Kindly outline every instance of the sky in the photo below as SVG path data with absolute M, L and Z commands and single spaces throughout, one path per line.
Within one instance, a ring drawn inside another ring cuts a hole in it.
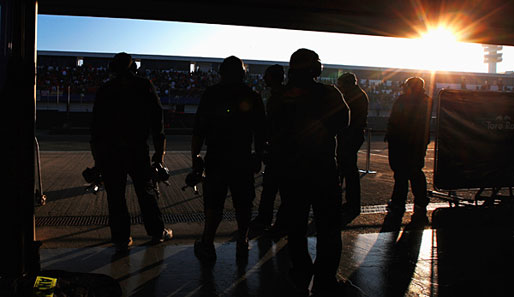
M 418 39 L 410 39 L 308 31 L 207 24 L 89 17 L 38 15 L 37 46 L 39 50 L 94 52 L 105 52 L 114 53 L 123 51 L 133 54 L 167 55 L 224 58 L 231 55 L 244 59 L 287 62 L 294 51 L 300 48 L 310 48 L 318 53 L 322 63 L 374 67 L 456 71 L 475 72 L 487 72 L 488 66 L 483 63 L 484 50 L 481 44 L 463 43 L 459 42 L 444 29 L 437 30 Z M 503 55 L 503 62 L 497 64 L 497 72 L 514 71 L 514 46 L 504 46 L 502 51 Z

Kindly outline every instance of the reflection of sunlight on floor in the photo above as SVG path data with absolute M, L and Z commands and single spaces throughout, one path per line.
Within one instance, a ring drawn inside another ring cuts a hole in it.
M 131 248 L 130 257 L 120 257 L 118 260 L 113 257 L 112 261 L 103 266 L 91 272 L 94 273 L 107 274 L 119 280 L 120 285 L 124 290 L 126 292 L 137 292 L 140 285 L 145 283 L 146 281 L 158 278 L 169 264 L 164 260 L 184 251 L 185 247 L 182 248 L 178 247 L 174 249 L 167 249 L 162 245 L 158 245 L 156 246 L 143 248 L 139 247 Z
M 347 229 L 341 232 L 343 246 L 337 276 L 348 284 L 345 288 L 348 297 L 377 296 L 436 296 L 441 297 L 466 296 L 511 296 L 511 289 L 514 273 L 511 268 L 514 258 L 513 207 L 492 208 L 478 207 L 440 208 L 431 215 L 432 228 L 439 229 L 414 230 L 407 225 L 398 231 L 377 233 L 359 233 L 363 231 L 372 232 L 377 229 Z M 43 239 L 46 245 L 59 248 L 40 248 L 41 270 L 63 270 L 71 272 L 103 274 L 111 276 L 119 282 L 125 296 L 137 297 L 146 296 L 164 297 L 223 296 L 244 296 L 267 297 L 290 296 L 291 287 L 287 279 L 290 263 L 286 238 L 277 241 L 258 236 L 251 240 L 247 265 L 240 267 L 235 259 L 236 243 L 228 237 L 216 242 L 217 262 L 213 265 L 203 265 L 194 255 L 192 241 L 183 239 L 165 244 L 147 245 L 142 235 L 144 231 L 143 225 L 133 226 L 135 242 L 128 255 L 113 256 L 114 247 L 104 241 L 109 227 L 101 226 L 66 227 L 61 229 L 50 226 L 39 228 L 39 238 Z M 315 259 L 317 241 L 316 236 L 309 236 L 307 241 L 309 254 Z M 86 248 L 65 248 L 58 245 L 86 244 L 82 242 L 90 243 Z M 177 229 L 187 230 L 197 225 L 191 224 L 176 224 Z M 376 215 L 373 226 L 380 226 L 382 215 Z
M 408 292 L 414 296 L 437 296 L 437 253 L 436 230 L 428 229 L 423 231 L 418 258 L 416 265 L 408 291 Z
M 380 251 L 385 252 L 383 251 L 389 246 L 393 245 L 397 240 L 398 234 L 394 232 L 386 232 L 382 233 L 376 233 L 360 234 L 355 238 L 349 238 L 343 237 L 343 241 L 351 241 L 351 252 L 343 253 L 343 257 L 342 261 L 348 262 L 356 268 L 362 265 L 365 259 L 379 251 L 377 251 L 377 247 L 380 247 Z M 349 259 L 344 259 L 345 256 L 350 257 Z M 379 257 L 376 261 L 380 261 Z M 354 271 L 350 271 L 349 275 Z M 378 254 L 374 255 L 378 257 Z M 370 251 L 372 254 L 370 256 Z
M 348 281 L 352 286 L 368 296 L 378 296 L 382 294 L 388 294 L 392 296 L 398 293 L 404 293 L 408 296 L 437 296 L 437 272 L 436 268 L 437 260 L 435 237 L 435 230 L 428 229 L 423 231 L 419 230 L 350 235 L 343 236 L 344 246 L 339 272 L 339 276 Z
M 281 251 L 280 250 L 284 248 L 287 242 L 285 239 L 281 239 L 274 245 L 270 249 L 266 251 L 266 253 L 259 258 L 258 262 L 251 266 L 252 267 L 247 267 L 246 271 L 228 287 L 224 290 L 224 294 L 227 294 L 234 289 L 243 282 L 245 281 L 253 275 L 258 274 L 262 267 L 265 263 L 269 261 L 274 261 L 274 256 Z
M 347 253 L 343 252 L 343 257 L 348 254 L 349 258 L 345 260 L 351 265 L 351 270 L 343 272 L 343 278 L 348 281 L 356 288 L 367 296 L 371 296 L 383 290 L 383 286 L 386 281 L 387 266 L 389 259 L 383 254 L 390 254 L 391 247 L 397 242 L 398 232 L 386 232 L 384 233 L 360 234 L 351 242 L 352 247 Z

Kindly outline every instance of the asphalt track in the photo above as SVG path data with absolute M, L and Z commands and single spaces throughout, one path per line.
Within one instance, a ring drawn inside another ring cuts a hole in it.
M 363 172 L 361 176 L 362 200 L 362 205 L 367 206 L 385 205 L 389 199 L 393 186 L 393 176 L 388 164 L 388 156 L 387 145 L 383 140 L 383 134 L 372 135 L 369 156 L 369 168 L 367 163 L 368 153 L 367 149 L 368 145 L 366 141 L 359 152 L 358 166 Z M 36 131 L 41 153 L 42 167 L 43 177 L 56 175 L 51 171 L 59 168 L 45 168 L 46 160 L 49 155 L 61 152 L 64 154 L 74 152 L 87 154 L 89 151 L 89 135 L 56 134 L 46 131 Z M 188 155 L 190 148 L 191 135 L 167 135 L 167 162 L 175 162 L 174 156 L 183 155 Z M 427 177 L 428 189 L 433 190 L 434 142 L 432 141 L 428 147 L 424 171 Z M 262 180 L 260 176 L 256 176 L 256 189 L 258 198 L 262 187 L 260 185 Z M 174 168 L 175 170 L 188 171 L 188 166 L 181 163 L 180 168 Z M 408 203 L 412 203 L 412 196 L 409 192 Z M 437 203 L 444 202 L 435 198 L 432 202 Z M 56 191 L 56 189 L 48 189 L 51 191 Z M 55 155 L 51 158 L 55 159 Z
M 79 216 L 81 220 L 89 221 L 91 217 L 107 215 L 106 198 L 105 194 L 102 190 L 93 200 L 91 194 L 85 191 L 87 185 L 80 174 L 87 167 L 91 167 L 93 162 L 89 149 L 89 136 L 84 134 L 58 134 L 47 131 L 37 131 L 36 136 L 38 140 L 40 149 L 42 190 L 47 196 L 47 205 L 36 209 L 36 216 L 51 220 L 57 217 L 62 218 Z M 185 177 L 191 169 L 189 154 L 191 135 L 167 135 L 167 153 L 165 157 L 165 161 L 172 174 L 170 181 L 170 186 L 161 186 L 161 211 L 169 217 L 170 222 L 185 220 L 191 222 L 196 219 L 189 217 L 202 213 L 203 207 L 200 186 L 200 194 L 195 196 L 191 190 L 183 191 Z M 359 152 L 358 165 L 361 171 L 361 197 L 362 213 L 385 213 L 385 206 L 390 198 L 394 184 L 393 173 L 389 167 L 387 145 L 383 140 L 383 134 L 375 133 L 371 138 L 368 155 L 368 142 L 364 143 Z M 436 142 L 432 140 L 428 147 L 425 162 L 424 172 L 427 180 L 427 191 L 436 191 L 433 184 L 434 168 L 434 147 Z M 135 221 L 139 212 L 133 188 L 129 180 L 127 191 L 127 202 Z M 438 196 L 431 196 L 429 209 L 433 209 L 442 205 L 448 205 L 448 200 Z M 257 207 L 262 189 L 262 175 L 258 174 L 255 178 L 256 184 L 256 199 L 254 203 L 254 211 Z M 458 192 L 459 196 L 472 199 L 477 190 L 464 190 Z M 413 202 L 413 194 L 409 191 L 407 202 L 409 207 Z M 232 203 L 226 203 L 225 209 L 229 212 L 233 211 Z M 276 198 L 275 206 L 277 210 L 281 200 Z M 61 221 L 59 225 L 64 225 L 65 221 Z M 487 190 L 484 194 L 488 196 Z M 188 219 L 179 216 L 184 216 Z

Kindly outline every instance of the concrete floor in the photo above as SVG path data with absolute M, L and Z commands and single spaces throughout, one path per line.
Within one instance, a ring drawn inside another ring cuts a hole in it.
M 345 283 L 345 296 L 511 296 L 513 279 L 512 266 L 514 260 L 512 238 L 491 236 L 486 233 L 469 232 L 465 230 L 456 237 L 450 230 L 420 230 L 377 233 L 349 233 L 343 237 L 343 250 L 338 275 Z M 235 243 L 231 241 L 216 243 L 218 259 L 214 265 L 203 266 L 194 255 L 192 244 L 181 244 L 139 245 L 132 248 L 128 255 L 116 256 L 112 247 L 69 248 L 41 249 L 41 262 L 43 270 L 62 270 L 110 275 L 119 282 L 125 296 L 295 296 L 286 278 L 289 265 L 286 245 L 288 241 L 284 238 L 276 242 L 265 238 L 252 239 L 248 265 L 242 267 L 237 265 L 235 259 Z M 309 250 L 314 257 L 316 241 L 315 237 L 309 237 Z
M 344 282 L 344 296 L 511 296 L 512 290 L 514 255 L 514 227 L 511 207 L 493 213 L 474 209 L 472 214 L 456 215 L 457 209 L 437 209 L 432 216 L 432 222 L 437 221 L 438 228 L 413 229 L 403 226 L 391 232 L 367 232 L 348 230 L 342 231 L 343 249 L 337 277 Z M 204 265 L 194 256 L 192 240 L 181 238 L 157 245 L 150 245 L 144 236 L 137 236 L 136 243 L 126 255 L 117 255 L 113 247 L 105 242 L 78 248 L 44 248 L 40 250 L 42 269 L 105 274 L 117 280 L 126 296 L 295 296 L 286 276 L 289 266 L 286 238 L 274 241 L 264 236 L 256 236 L 250 243 L 251 248 L 247 265 L 237 265 L 235 258 L 235 243 L 233 239 L 221 236 L 216 243 L 217 261 L 212 265 Z M 312 235 L 308 238 L 310 254 L 315 257 L 316 237 Z M 77 233 L 70 237 L 80 238 Z
M 217 260 L 214 265 L 206 266 L 201 264 L 193 254 L 193 242 L 201 235 L 203 222 L 194 220 L 166 225 L 174 230 L 175 237 L 171 241 L 150 246 L 142 224 L 132 224 L 132 234 L 135 244 L 127 255 L 116 255 L 110 242 L 109 226 L 83 223 L 67 224 L 65 220 L 107 215 L 105 193 L 91 194 L 84 192 L 85 185 L 80 174 L 84 168 L 91 165 L 90 153 L 86 151 L 68 151 L 68 143 L 42 141 L 41 145 L 47 147 L 42 153 L 43 187 L 48 197 L 47 205 L 36 208 L 36 220 L 56 219 L 57 223 L 37 224 L 35 237 L 43 243 L 40 250 L 42 273 L 59 269 L 70 272 L 96 273 L 113 277 L 120 285 L 125 296 L 294 296 L 286 277 L 289 266 L 286 237 L 276 241 L 259 235 L 253 236 L 247 266 L 236 265 L 234 234 L 236 227 L 235 221 L 224 221 L 218 230 L 216 242 Z M 512 296 L 514 272 L 514 213 L 512 204 L 493 210 L 481 206 L 444 209 L 441 200 L 432 199 L 430 218 L 432 224 L 423 230 L 405 230 L 411 214 L 405 214 L 402 227 L 389 232 L 381 232 L 384 215 L 383 211 L 363 213 L 341 232 L 343 248 L 337 277 L 345 283 L 344 290 L 345 296 L 449 296 Z M 202 197 L 180 189 L 190 164 L 185 151 L 167 153 L 167 164 L 172 171 L 171 186 L 162 188 L 163 194 L 159 202 L 163 214 L 195 214 L 202 211 Z M 363 206 L 384 206 L 389 197 L 392 189 L 392 175 L 387 163 L 387 152 L 382 141 L 373 142 L 371 169 L 377 173 L 362 176 Z M 433 152 L 430 146 L 425 168 L 430 190 L 432 186 Z M 131 215 L 138 215 L 139 211 L 130 184 L 127 191 Z M 309 250 L 314 258 L 316 242 L 315 231 L 309 233 Z M 365 158 L 360 158 L 359 167 L 363 168 Z M 226 203 L 227 211 L 231 211 L 231 203 Z

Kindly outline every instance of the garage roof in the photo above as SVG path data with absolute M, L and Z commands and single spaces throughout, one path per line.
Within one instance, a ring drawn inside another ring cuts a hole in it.
M 428 26 L 436 26 L 441 23 L 451 26 L 460 32 L 462 41 L 506 45 L 514 45 L 514 0 L 507 1 L 497 0 L 459 0 L 455 1 L 435 0 L 412 0 L 408 1 L 394 0 L 385 1 L 373 0 L 350 1 L 344 0 L 207 0 L 147 0 L 125 1 L 91 0 L 39 0 L 39 14 L 112 17 L 175 21 L 252 26 L 291 29 L 400 37 L 416 37 L 419 30 L 424 30 Z

